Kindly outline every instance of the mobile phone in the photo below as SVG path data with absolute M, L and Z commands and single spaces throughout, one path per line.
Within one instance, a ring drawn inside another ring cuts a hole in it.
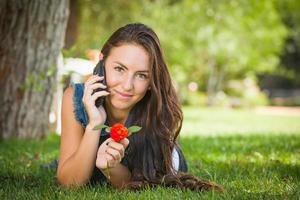
M 102 60 L 100 60 L 97 64 L 93 71 L 93 75 L 104 76 L 104 79 L 100 81 L 97 82 L 104 84 L 105 86 L 106 84 L 105 70 L 104 61 Z M 98 106 L 103 105 L 105 97 L 103 96 L 98 98 L 97 98 L 95 102 L 96 107 L 100 107 Z M 94 94 L 96 92 L 101 91 L 106 89 L 98 88 L 94 90 L 92 94 Z

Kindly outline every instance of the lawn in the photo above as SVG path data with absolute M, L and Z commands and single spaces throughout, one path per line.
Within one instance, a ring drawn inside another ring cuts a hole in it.
M 183 191 L 178 189 L 158 187 L 137 192 L 116 190 L 109 186 L 102 186 L 94 187 L 88 186 L 70 189 L 61 188 L 55 181 L 55 170 L 40 168 L 41 164 L 49 162 L 58 156 L 59 137 L 53 134 L 43 140 L 19 140 L 13 139 L 0 142 L 0 199 L 131 199 L 241 199 L 300 199 L 300 116 L 275 116 L 258 114 L 252 110 L 239 110 L 196 108 L 184 108 L 184 115 L 185 119 L 180 142 L 189 164 L 190 172 L 198 176 L 212 180 L 223 185 L 226 189 L 224 193 L 212 192 L 195 192 L 187 190 Z

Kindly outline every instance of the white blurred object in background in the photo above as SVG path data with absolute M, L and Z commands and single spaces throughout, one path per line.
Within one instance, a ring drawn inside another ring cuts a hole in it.
M 63 58 L 62 54 L 60 54 L 58 59 L 57 66 L 57 73 L 56 82 L 57 80 L 56 88 L 56 92 L 53 97 L 52 109 L 49 115 L 49 120 L 50 124 L 52 124 L 56 123 L 56 127 L 55 129 L 56 133 L 60 135 L 61 133 L 61 109 L 64 85 L 63 84 L 63 77 L 67 75 L 68 76 L 69 74 L 70 78 L 70 83 L 80 83 L 84 82 L 85 77 L 92 74 L 93 70 L 96 65 L 96 63 L 92 61 L 79 58 L 69 58 L 63 59 Z

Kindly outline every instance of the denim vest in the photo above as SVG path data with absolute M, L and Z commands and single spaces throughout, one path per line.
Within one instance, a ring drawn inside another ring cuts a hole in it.
M 84 91 L 84 84 L 82 83 L 72 83 L 72 86 L 74 90 L 73 101 L 74 112 L 76 120 L 79 121 L 84 128 L 87 126 L 89 119 L 88 121 L 88 116 L 83 103 L 82 100 L 83 95 Z

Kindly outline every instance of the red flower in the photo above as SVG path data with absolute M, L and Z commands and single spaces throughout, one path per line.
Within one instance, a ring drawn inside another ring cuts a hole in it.
M 124 125 L 120 123 L 116 123 L 111 127 L 108 126 L 103 124 L 100 124 L 94 127 L 93 130 L 98 130 L 104 128 L 106 132 L 110 132 L 110 137 L 116 141 L 117 142 L 118 142 L 123 139 L 129 136 L 133 133 L 140 131 L 142 128 L 138 126 L 132 126 L 127 129 Z
M 117 142 L 118 142 L 123 139 L 127 137 L 128 135 L 128 130 L 124 125 L 120 123 L 117 123 L 113 125 L 110 129 L 110 137 L 116 141 Z

